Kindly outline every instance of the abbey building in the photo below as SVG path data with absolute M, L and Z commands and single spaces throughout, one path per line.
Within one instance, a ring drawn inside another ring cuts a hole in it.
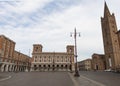
M 104 11 L 104 15 L 101 19 L 102 33 L 103 37 L 104 49 L 105 55 L 106 65 L 106 69 L 110 69 L 117 70 L 115 69 L 120 68 L 120 31 L 118 31 L 115 17 L 114 13 L 111 14 L 106 3 L 105 4 Z
M 104 54 L 97 54 L 95 52 L 92 56 L 92 69 L 95 70 L 108 70 L 112 71 L 111 70 L 116 72 L 120 72 L 120 31 L 118 31 L 118 30 L 115 17 L 114 13 L 111 14 L 107 5 L 105 1 L 104 8 L 104 14 L 102 18 L 101 16 L 101 22 L 102 34 L 103 38 L 104 50 Z

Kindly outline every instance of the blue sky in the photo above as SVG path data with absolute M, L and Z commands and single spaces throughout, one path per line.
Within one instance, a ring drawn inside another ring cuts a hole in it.
M 29 55 L 29 49 L 32 53 L 33 44 L 42 44 L 43 46 L 43 51 L 48 52 L 66 52 L 66 45 L 70 45 L 74 44 L 74 39 L 70 37 L 70 32 L 73 32 L 75 27 L 77 28 L 77 31 L 81 33 L 81 37 L 77 37 L 78 55 L 78 60 L 82 60 L 84 59 L 91 58 L 92 53 L 97 53 L 102 54 L 104 53 L 102 37 L 101 26 L 101 21 L 100 19 L 102 15 L 103 17 L 104 7 L 104 0 L 0 0 L 0 34 L 2 34 L 8 37 L 16 42 L 16 50 L 17 50 L 28 55 Z M 119 5 L 120 1 L 118 0 L 113 0 L 115 1 L 110 0 L 106 0 L 106 1 L 111 12 L 111 13 L 114 12 L 115 14 L 118 27 L 119 30 L 120 28 L 120 16 Z

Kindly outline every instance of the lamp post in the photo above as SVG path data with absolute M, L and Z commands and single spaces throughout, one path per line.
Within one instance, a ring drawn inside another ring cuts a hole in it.
M 77 33 L 78 35 L 79 34 L 80 37 L 80 34 L 81 33 L 79 33 L 76 32 L 76 28 L 75 27 L 74 33 L 71 33 L 71 38 L 73 34 L 74 35 L 75 46 L 74 44 L 75 48 L 75 56 L 74 54 L 76 62 L 75 65 L 75 72 L 74 76 L 77 77 L 79 77 L 80 76 L 78 71 L 77 58 L 77 44 L 76 39 Z

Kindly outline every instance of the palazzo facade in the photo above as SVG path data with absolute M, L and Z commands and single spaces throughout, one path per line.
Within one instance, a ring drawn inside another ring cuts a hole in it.
M 79 61 L 78 63 L 78 67 L 80 71 L 88 71 L 92 70 L 92 59 L 86 59 L 82 61 Z
M 66 49 L 68 51 L 64 52 L 42 52 L 42 45 L 38 44 L 34 44 L 33 46 L 32 61 L 31 71 L 74 71 L 74 46 L 70 45 L 67 46 Z
M 30 70 L 31 62 L 31 58 L 28 56 L 24 54 L 17 51 L 15 51 L 15 45 L 16 43 L 14 41 L 3 35 L 0 35 L 0 72 L 15 72 L 22 71 L 26 71 Z

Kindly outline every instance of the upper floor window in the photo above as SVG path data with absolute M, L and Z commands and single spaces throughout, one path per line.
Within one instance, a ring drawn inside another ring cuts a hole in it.
M 37 56 L 35 56 L 35 59 L 37 59 Z
M 38 49 L 38 47 L 36 47 L 35 50 L 36 52 Z
M 72 48 L 70 48 L 69 52 L 71 53 L 72 52 Z

